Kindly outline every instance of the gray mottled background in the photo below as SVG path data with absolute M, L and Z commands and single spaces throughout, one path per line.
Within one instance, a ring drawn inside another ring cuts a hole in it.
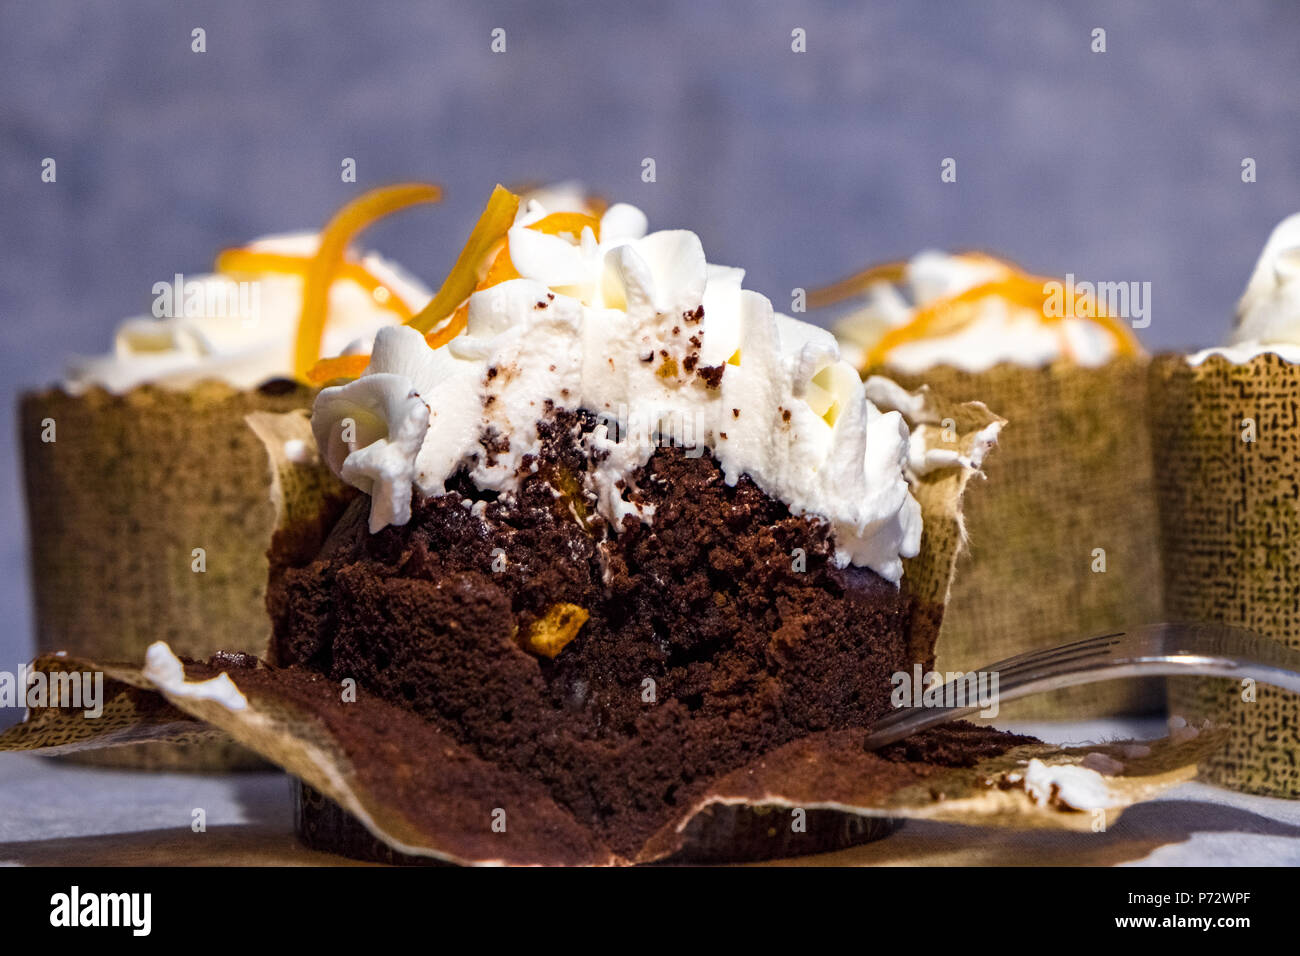
M 1291 2 L 1171 3 L 912 2 L 908 3 L 425 3 L 214 0 L 102 3 L 6 1 L 0 11 L 0 361 L 5 404 L 23 387 L 56 380 L 69 351 L 102 351 L 120 317 L 147 310 L 153 282 L 205 269 L 217 249 L 266 232 L 316 226 L 359 189 L 398 179 L 433 179 L 447 187 L 444 205 L 408 213 L 371 231 L 370 242 L 437 285 L 493 183 L 579 178 L 604 195 L 643 205 L 655 225 L 693 227 L 713 260 L 749 268 L 749 285 L 788 305 L 791 287 L 823 283 L 867 262 L 933 246 L 989 248 L 1043 272 L 1153 283 L 1152 348 L 1171 348 L 1219 340 L 1254 257 L 1273 223 L 1299 206 L 1300 5 Z M 18 462 L 12 453 L 0 474 L 0 669 L 27 657 L 30 635 Z M 488 35 L 495 26 L 507 30 L 507 53 L 491 54 Z M 1258 183 L 1242 184 L 1239 164 L 1248 155 L 1258 162 Z M 358 159 L 359 183 L 339 182 L 345 155 Z M 958 159 L 958 183 L 940 183 L 940 160 Z M 1107 29 L 1108 53 L 1088 50 L 1093 27 Z M 40 182 L 41 159 L 57 159 L 58 183 Z M 657 159 L 658 183 L 640 182 L 641 159 Z M 190 52 L 190 30 L 207 30 L 207 53 Z M 807 53 L 790 52 L 794 27 L 807 30 Z M 13 448 L 10 412 L 0 430 L 0 447 Z

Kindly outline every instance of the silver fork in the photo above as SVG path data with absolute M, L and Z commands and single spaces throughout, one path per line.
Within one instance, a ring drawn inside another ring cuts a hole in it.
M 1253 680 L 1300 693 L 1300 653 L 1243 629 L 1215 624 L 1172 624 L 1164 623 L 1097 636 L 1047 649 L 1020 654 L 978 670 L 997 674 L 999 703 L 1065 687 L 1127 677 L 1204 675 Z M 864 744 L 869 751 L 980 710 L 985 707 L 968 692 L 964 698 L 955 696 L 964 679 L 958 678 L 944 685 L 944 699 L 965 700 L 965 704 L 949 707 L 908 707 L 899 709 L 875 723 Z

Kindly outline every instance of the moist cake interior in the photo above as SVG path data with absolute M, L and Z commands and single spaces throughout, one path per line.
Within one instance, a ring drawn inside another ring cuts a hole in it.
M 586 412 L 549 409 L 540 424 L 541 453 L 523 460 L 519 492 L 499 497 L 457 475 L 444 495 L 415 501 L 409 524 L 367 533 L 364 498 L 359 498 L 316 560 L 276 575 L 268 595 L 277 664 L 306 666 L 341 681 L 346 678 L 427 718 L 479 756 L 543 782 L 558 803 L 597 832 L 615 852 L 631 852 L 716 777 L 789 741 L 817 731 L 866 727 L 889 708 L 890 674 L 911 668 L 906 632 L 913 609 L 908 593 L 863 567 L 835 568 L 830 526 L 816 517 L 796 516 L 744 476 L 730 488 L 710 454 L 659 447 L 624 494 L 654 511 L 649 524 L 628 516 L 616 533 L 582 494 L 583 475 L 594 466 L 582 438 L 597 422 Z

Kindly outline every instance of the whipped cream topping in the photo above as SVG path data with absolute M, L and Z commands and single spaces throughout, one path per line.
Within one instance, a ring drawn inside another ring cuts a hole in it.
M 116 331 L 112 354 L 73 360 L 65 385 L 76 394 L 95 384 L 118 394 L 147 382 L 171 388 L 187 388 L 202 380 L 220 380 L 239 388 L 252 388 L 274 378 L 290 376 L 293 365 L 293 350 L 302 301 L 303 275 L 268 271 L 249 276 L 218 273 L 181 277 L 180 288 L 172 276 L 155 288 L 156 302 L 163 304 L 163 317 L 145 316 L 125 320 Z M 373 252 L 349 257 L 382 283 L 378 295 L 342 275 L 331 286 L 321 355 L 327 356 L 367 351 L 377 330 L 401 320 L 392 309 L 385 307 L 384 295 L 397 294 L 413 312 L 427 304 L 431 294 L 420 282 Z M 314 255 L 320 238 L 316 232 L 271 235 L 248 244 L 246 250 L 308 258 Z
M 1203 350 L 1189 357 L 1190 364 L 1200 364 L 1211 355 L 1220 355 L 1239 365 L 1264 352 L 1273 352 L 1289 362 L 1300 363 L 1300 212 L 1283 220 L 1272 232 L 1264 247 L 1238 304 L 1236 321 L 1227 346 Z
M 1124 803 L 1111 790 L 1101 772 L 1078 765 L 1048 765 L 1033 757 L 1022 774 L 1013 773 L 1007 777 L 1010 782 L 1022 784 L 1027 794 L 1039 806 L 1057 803 L 1076 810 L 1107 809 Z
M 587 214 L 599 214 L 599 205 L 585 185 L 578 180 L 564 180 L 537 187 L 524 194 L 519 214 L 521 218 L 527 214 L 528 204 L 533 201 L 550 213 L 561 212 L 575 212 Z
M 924 337 L 899 344 L 888 353 L 887 366 L 914 375 L 940 364 L 979 373 L 1002 363 L 1039 368 L 1066 357 L 1086 367 L 1097 367 L 1113 359 L 1118 351 L 1114 338 L 1096 323 L 1084 317 L 1066 317 L 1048 325 L 1039 311 L 990 295 L 973 304 L 979 311 L 975 319 L 954 333 Z M 868 285 L 862 306 L 839 322 L 834 329 L 843 344 L 845 358 L 862 368 L 871 349 L 886 333 L 911 321 L 917 309 L 984 283 L 1010 277 L 1015 271 L 1004 262 L 983 255 L 951 254 L 932 250 L 919 253 L 906 264 L 902 288 L 885 280 Z
M 183 664 L 166 642 L 158 641 L 148 646 L 142 675 L 161 690 L 175 697 L 214 701 L 233 711 L 245 709 L 248 705 L 247 699 L 234 683 L 227 673 L 223 672 L 213 678 L 201 681 L 187 681 Z
M 617 527 L 627 517 L 653 522 L 653 511 L 639 502 L 633 476 L 669 434 L 682 446 L 709 449 L 731 485 L 744 474 L 797 514 L 819 514 L 832 524 L 838 563 L 867 566 L 894 583 L 902 577 L 902 560 L 919 550 L 922 515 L 905 479 L 909 432 L 900 413 L 879 411 L 829 332 L 774 312 L 769 299 L 742 288 L 743 270 L 707 264 L 698 236 L 682 229 L 647 233 L 645 215 L 629 204 L 612 205 L 600 219 L 599 240 L 589 226 L 576 241 L 527 228 L 547 213 L 540 203 L 529 202 L 508 234 L 508 251 L 520 277 L 476 292 L 469 298 L 467 330 L 438 349 L 430 349 L 420 333 L 406 326 L 380 330 L 368 369 L 355 381 L 322 391 L 313 410 L 313 430 L 324 457 L 341 478 L 371 495 L 370 530 L 409 521 L 412 489 L 426 496 L 441 494 L 447 480 L 463 467 L 478 487 L 508 494 L 517 487 L 525 457 L 539 452 L 537 424 L 551 406 L 589 410 L 602 421 L 584 440 L 596 464 L 585 489 L 601 515 Z

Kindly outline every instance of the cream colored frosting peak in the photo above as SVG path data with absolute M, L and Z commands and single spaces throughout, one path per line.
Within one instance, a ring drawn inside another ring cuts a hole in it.
M 1206 349 L 1189 357 L 1191 364 L 1199 364 L 1212 355 L 1219 355 L 1239 364 L 1267 351 L 1277 354 L 1289 362 L 1300 363 L 1300 212 L 1285 219 L 1275 227 L 1263 248 L 1237 307 L 1236 321 L 1227 346 Z

